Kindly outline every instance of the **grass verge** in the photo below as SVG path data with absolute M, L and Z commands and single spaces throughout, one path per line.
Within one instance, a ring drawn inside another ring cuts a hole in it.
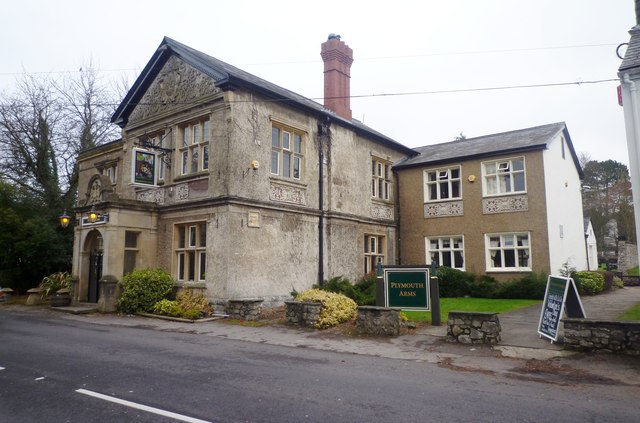
M 640 321 L 640 304 L 636 304 L 635 306 L 628 310 L 617 318 L 617 320 L 626 321 L 633 321 L 637 320 Z
M 473 298 L 440 298 L 441 322 L 446 322 L 449 311 L 491 312 L 496 313 L 502 313 L 510 311 L 540 303 L 540 300 L 497 299 Z M 431 312 L 417 311 L 404 311 L 410 321 L 422 321 L 431 322 Z

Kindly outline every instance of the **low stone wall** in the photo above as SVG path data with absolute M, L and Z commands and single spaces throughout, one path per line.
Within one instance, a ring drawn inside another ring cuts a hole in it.
M 465 344 L 497 344 L 501 340 L 500 336 L 501 328 L 497 313 L 464 312 L 458 311 L 451 311 L 448 315 L 448 321 L 447 336 L 448 340 Z
M 322 309 L 322 304 L 319 302 L 309 302 L 285 301 L 287 323 L 299 325 L 305 327 L 315 327 L 320 317 L 320 313 Z
M 359 332 L 367 335 L 388 336 L 399 336 L 401 324 L 400 310 L 382 307 L 368 306 L 360 306 L 357 313 L 356 326 Z
M 251 321 L 257 320 L 261 317 L 263 299 L 239 299 L 237 300 L 228 300 L 226 308 L 226 314 L 232 319 Z
M 564 348 L 577 351 L 588 352 L 620 353 L 636 355 L 640 355 L 640 322 L 622 321 L 610 321 L 568 318 L 562 320 L 564 324 Z

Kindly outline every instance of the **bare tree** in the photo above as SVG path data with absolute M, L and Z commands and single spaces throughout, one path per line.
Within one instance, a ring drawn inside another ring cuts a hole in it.
M 65 176 L 59 174 L 58 150 L 66 148 L 59 135 L 60 123 L 62 119 L 62 108 L 55 92 L 52 81 L 40 79 L 25 74 L 18 83 L 17 94 L 0 99 L 0 175 L 15 185 L 38 197 L 47 205 L 55 206 L 61 198 L 61 186 L 68 186 Z

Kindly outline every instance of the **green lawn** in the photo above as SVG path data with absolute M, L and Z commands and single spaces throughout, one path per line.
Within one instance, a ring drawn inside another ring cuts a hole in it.
M 447 319 L 449 311 L 462 311 L 485 312 L 490 312 L 501 313 L 510 311 L 536 304 L 541 303 L 541 300 L 523 300 L 501 299 L 467 298 L 440 298 L 441 318 L 441 322 L 445 323 Z M 406 311 L 404 312 L 411 321 L 424 321 L 431 322 L 431 312 L 415 311 Z
M 628 275 L 633 275 L 637 276 L 639 273 L 639 268 L 637 265 L 636 267 L 628 269 L 626 273 Z
M 619 316 L 617 320 L 636 320 L 640 321 L 640 304 L 637 304 L 637 305 L 630 309 L 620 316 Z

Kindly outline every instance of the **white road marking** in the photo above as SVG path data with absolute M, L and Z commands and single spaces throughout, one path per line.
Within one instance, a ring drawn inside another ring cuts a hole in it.
M 107 401 L 156 414 L 182 421 L 190 423 L 211 423 L 211 422 L 187 416 L 182 415 L 164 410 L 136 403 L 110 396 L 87 390 L 83 389 L 77 389 L 76 392 L 82 394 Z
M 39 377 L 34 380 L 36 381 L 40 381 L 45 379 L 45 377 Z
M 0 367 L 0 370 L 5 370 L 5 368 L 4 367 Z

